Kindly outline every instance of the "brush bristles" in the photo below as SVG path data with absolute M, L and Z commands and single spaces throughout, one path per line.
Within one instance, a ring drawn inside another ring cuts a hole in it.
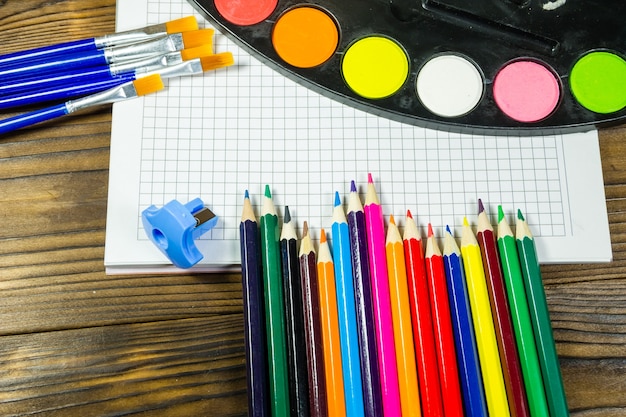
M 224 52 L 218 54 L 202 57 L 200 58 L 203 70 L 206 71 L 213 70 L 224 67 L 229 66 L 234 64 L 234 58 L 231 52 Z
M 193 59 L 200 58 L 213 55 L 213 49 L 212 44 L 208 44 L 193 48 L 188 48 L 180 51 L 181 57 L 184 61 L 188 61 Z
M 158 74 L 154 74 L 144 77 L 140 78 L 134 81 L 133 82 L 137 95 L 138 96 L 143 96 L 163 89 L 164 85 L 160 75 Z
M 165 27 L 168 34 L 179 33 L 198 30 L 198 24 L 196 19 L 193 15 L 179 19 L 173 20 L 169 22 L 165 23 Z
M 196 47 L 207 44 L 212 44 L 212 40 L 214 33 L 214 29 L 202 29 L 194 31 L 182 33 L 182 37 L 185 48 L 191 48 Z

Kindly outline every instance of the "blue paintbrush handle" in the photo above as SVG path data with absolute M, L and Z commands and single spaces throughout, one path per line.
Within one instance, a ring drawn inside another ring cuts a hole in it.
M 65 103 L 54 106 L 22 114 L 9 118 L 0 121 L 0 134 L 2 134 L 39 123 L 63 116 L 69 113 Z
M 55 89 L 62 86 L 66 86 L 72 84 L 81 84 L 87 82 L 95 82 L 113 79 L 115 77 L 111 73 L 109 66 L 104 66 L 85 69 L 81 68 L 59 73 L 43 74 L 39 76 L 23 78 L 12 78 L 8 80 L 0 80 L 0 98 L 5 97 L 19 95 L 23 95 L 29 92 Z
M 0 55 L 0 68 L 4 68 L 6 66 L 22 65 L 28 61 L 35 59 L 35 60 L 48 59 L 53 56 L 71 54 L 79 52 L 98 50 L 94 38 L 81 40 L 61 43 L 53 45 L 11 53 Z
M 58 100 L 66 100 L 75 97 L 82 96 L 105 90 L 123 83 L 129 81 L 135 80 L 135 74 L 127 74 L 129 75 L 120 76 L 109 79 L 98 81 L 86 81 L 81 83 L 62 86 L 53 89 L 41 91 L 37 90 L 22 94 L 0 97 L 0 109 L 5 109 L 29 105 Z
M 60 72 L 72 70 L 80 67 L 85 68 L 106 65 L 108 64 L 103 50 L 93 50 L 95 51 L 81 52 L 67 55 L 53 56 L 48 60 L 34 60 L 28 61 L 23 65 L 4 68 L 0 68 L 0 79 L 7 80 L 11 78 L 16 78 L 31 77 L 54 72 Z

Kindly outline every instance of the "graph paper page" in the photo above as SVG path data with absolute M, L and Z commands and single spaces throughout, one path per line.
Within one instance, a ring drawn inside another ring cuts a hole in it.
M 495 227 L 497 206 L 501 204 L 512 227 L 518 207 L 524 214 L 537 241 L 539 260 L 544 263 L 609 261 L 611 251 L 597 133 L 533 137 L 464 135 L 415 127 L 381 118 L 334 101 L 305 88 L 270 69 L 217 32 L 215 39 L 215 52 L 232 51 L 236 65 L 202 75 L 166 80 L 166 90 L 135 100 L 115 104 L 113 111 L 109 198 L 105 259 L 107 269 L 168 265 L 168 260 L 147 238 L 141 224 L 141 211 L 152 204 L 160 207 L 175 198 L 183 204 L 199 196 L 219 218 L 217 226 L 195 242 L 205 258 L 197 265 L 209 269 L 239 265 L 239 227 L 244 191 L 248 189 L 258 217 L 264 186 L 269 183 L 280 218 L 287 204 L 300 230 L 306 220 L 317 238 L 322 227 L 329 231 L 335 191 L 340 193 L 345 203 L 351 180 L 355 180 L 363 197 L 368 173 L 372 173 L 386 219 L 392 214 L 401 228 L 408 209 L 423 229 L 430 222 L 439 238 L 448 224 L 458 237 L 464 216 L 475 226 L 479 197 L 483 202 Z M 195 14 L 203 27 L 209 26 L 185 0 L 118 0 L 118 30 L 125 30 Z

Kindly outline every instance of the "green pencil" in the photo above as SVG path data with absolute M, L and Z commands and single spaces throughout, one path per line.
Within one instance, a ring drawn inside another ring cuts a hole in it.
M 505 217 L 501 206 L 498 207 L 497 241 L 506 289 L 509 302 L 514 332 L 520 358 L 522 373 L 530 410 L 531 417 L 549 417 L 548 409 L 537 351 L 522 274 L 515 238 Z
M 565 417 L 569 415 L 559 363 L 552 331 L 547 302 L 536 252 L 535 242 L 528 226 L 520 210 L 518 210 L 516 226 L 516 240 L 527 297 L 529 304 L 529 308 L 539 356 L 539 361 L 546 391 L 548 405 L 551 417 Z
M 286 335 L 281 263 L 279 237 L 278 217 L 273 203 L 269 185 L 266 185 L 260 221 L 261 243 L 266 324 L 269 384 L 271 411 L 271 415 L 275 417 L 286 417 L 290 415 L 289 389 L 286 344 Z

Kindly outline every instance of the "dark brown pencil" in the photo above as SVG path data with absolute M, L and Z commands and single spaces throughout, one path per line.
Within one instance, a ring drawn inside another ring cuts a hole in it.
M 308 226 L 306 222 L 304 224 L 299 255 L 300 273 L 302 284 L 304 323 L 307 352 L 309 398 L 310 416 L 315 417 L 327 417 L 327 405 L 322 335 L 321 326 L 316 254 L 312 240 L 308 232 Z

